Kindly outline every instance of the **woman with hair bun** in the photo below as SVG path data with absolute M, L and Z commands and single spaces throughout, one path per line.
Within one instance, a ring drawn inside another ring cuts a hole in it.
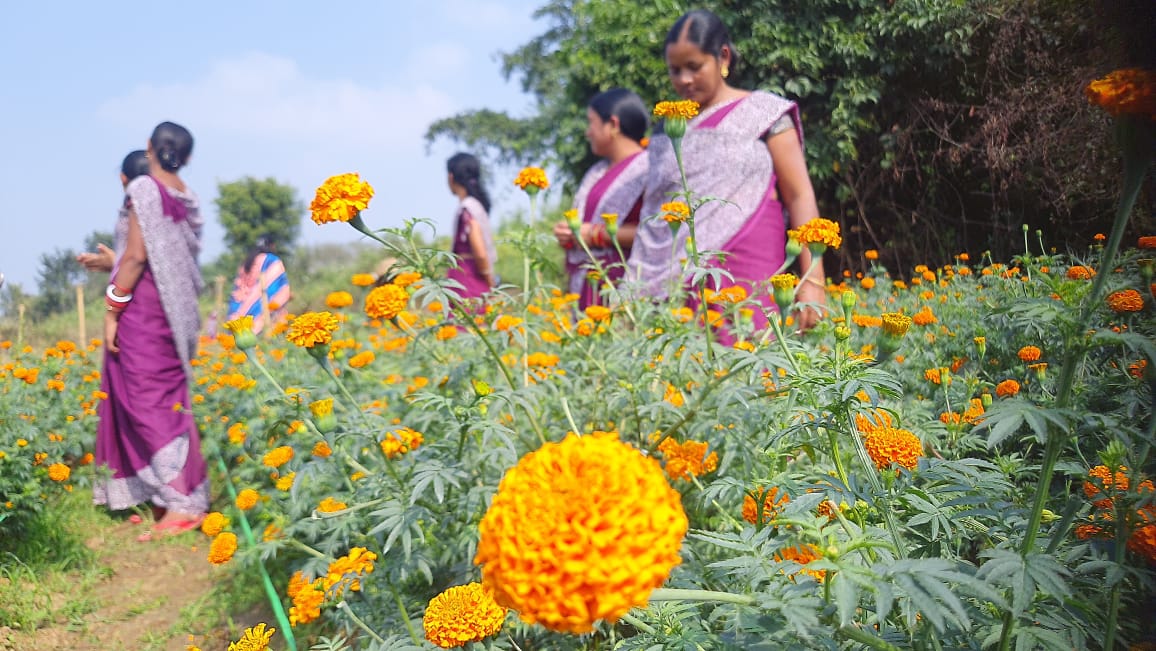
M 101 388 L 109 397 L 98 405 L 99 422 L 95 450 L 95 463 L 108 467 L 112 475 L 93 484 L 94 501 L 119 511 L 144 503 L 150 504 L 158 521 L 139 540 L 196 529 L 208 508 L 209 484 L 196 424 L 190 408 L 191 359 L 195 353 L 200 325 L 198 297 L 203 285 L 197 260 L 203 223 L 196 197 L 177 174 L 191 156 L 193 140 L 187 128 L 166 121 L 155 128 L 148 144 L 149 174 L 134 178 L 126 187 L 125 207 L 115 229 L 116 260 L 106 292 L 107 311 L 104 326 L 105 357 Z
M 480 165 L 476 157 L 467 153 L 457 153 L 447 161 L 448 182 L 450 190 L 459 200 L 457 211 L 452 251 L 457 257 L 459 263 L 448 271 L 448 277 L 462 285 L 462 289 L 454 289 L 462 299 L 482 297 L 496 285 L 494 267 L 497 257 L 488 214 L 491 205 L 489 197 L 482 184 Z
M 616 238 L 624 254 L 629 255 L 638 225 L 649 166 L 642 143 L 649 128 L 649 112 L 637 94 L 624 88 L 614 88 L 595 95 L 587 107 L 588 126 L 585 133 L 593 154 L 602 159 L 586 172 L 574 198 L 573 208 L 581 222 L 579 234 L 591 254 L 574 241 L 574 234 L 567 220 L 559 221 L 554 228 L 554 235 L 566 252 L 566 265 L 568 276 L 568 291 L 579 295 L 579 309 L 601 303 L 598 280 L 588 280 L 588 273 L 597 268 L 589 258 L 595 257 L 613 282 L 624 275 L 623 261 L 612 238 Z M 617 232 L 611 236 L 604 215 L 617 215 Z
M 803 137 L 797 104 L 770 92 L 742 90 L 728 83 L 740 59 L 726 27 L 714 13 L 699 9 L 685 14 L 674 23 L 665 39 L 664 56 L 671 82 L 678 96 L 699 104 L 699 114 L 688 122 L 681 146 L 688 186 L 699 197 L 715 197 L 695 210 L 696 248 L 725 253 L 725 261 L 716 264 L 734 277 L 720 286 L 739 285 L 768 309 L 775 309 L 766 283 L 785 261 L 786 236 L 785 209 L 792 229 L 820 216 L 803 153 Z M 672 285 L 683 279 L 673 251 L 681 252 L 688 231 L 684 225 L 676 236 L 663 219 L 649 219 L 640 226 L 629 264 L 651 295 L 665 296 Z M 671 139 L 658 133 L 648 147 L 651 169 L 642 215 L 657 215 L 671 195 L 684 189 Z M 811 255 L 805 248 L 798 259 L 804 274 L 797 296 L 799 302 L 825 304 L 824 273 L 821 260 L 811 269 Z M 813 325 L 820 314 L 808 308 L 797 315 L 802 329 Z M 766 319 L 761 310 L 754 311 L 756 327 L 766 327 Z

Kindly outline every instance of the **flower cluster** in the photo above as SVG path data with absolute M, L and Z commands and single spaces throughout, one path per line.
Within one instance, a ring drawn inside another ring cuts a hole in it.
M 210 546 L 208 557 L 209 562 L 215 565 L 220 565 L 229 561 L 233 556 L 237 549 L 237 536 L 231 532 L 220 532 L 213 540 Z
M 339 328 L 338 318 L 330 312 L 307 312 L 295 318 L 291 323 L 285 337 L 292 343 L 300 347 L 310 349 L 318 345 L 324 345 L 331 342 L 333 333 Z
M 689 218 L 690 212 L 689 206 L 685 203 L 680 201 L 674 201 L 661 204 L 660 208 L 662 217 L 667 223 L 679 223 L 684 222 Z
M 761 517 L 762 523 L 766 524 L 774 520 L 790 500 L 786 492 L 780 493 L 778 487 L 773 487 L 768 490 L 758 487 L 751 493 L 744 495 L 742 514 L 744 520 L 752 524 L 758 524 L 760 514 L 758 504 L 762 502 Z
M 375 319 L 392 320 L 404 311 L 408 303 L 409 293 L 402 287 L 392 283 L 388 283 L 375 288 L 370 291 L 365 300 L 365 312 L 368 317 Z
M 422 621 L 427 640 L 442 648 L 456 648 L 471 642 L 479 642 L 497 633 L 501 628 L 507 615 L 507 609 L 497 604 L 491 594 L 486 591 L 480 583 L 475 582 L 464 585 L 451 587 L 433 598 L 428 604 Z
M 518 174 L 513 183 L 519 187 L 519 188 L 530 193 L 535 193 L 541 190 L 546 190 L 549 186 L 549 182 L 545 171 L 539 167 L 524 167 Z
M 1112 115 L 1132 114 L 1156 120 L 1156 75 L 1153 71 L 1135 68 L 1117 70 L 1102 78 L 1093 81 L 1085 88 L 1085 93 L 1091 103 L 1101 107 Z
M 1042 355 L 1041 349 L 1035 346 L 1028 345 L 1020 348 L 1017 354 L 1021 361 L 1029 363 L 1038 361 Z
M 382 451 L 387 458 L 393 459 L 403 455 L 419 447 L 424 441 L 423 435 L 419 432 L 407 427 L 402 427 L 392 431 L 387 434 L 380 444 Z
M 349 222 L 358 216 L 360 212 L 366 209 L 375 192 L 369 183 L 362 181 L 357 173 L 348 173 L 330 177 L 318 188 L 310 206 L 312 220 L 318 224 L 337 222 Z
M 663 454 L 665 461 L 665 470 L 668 476 L 673 480 L 681 479 L 686 480 L 717 470 L 718 460 L 717 452 L 712 451 L 708 453 L 708 443 L 690 440 L 680 444 L 672 438 L 667 437 L 659 445 L 657 449 Z
M 590 632 L 597 620 L 615 621 L 632 608 L 645 604 L 651 591 L 663 584 L 672 568 L 680 562 L 679 549 L 689 524 L 678 493 L 671 488 L 657 462 L 610 435 L 580 437 L 572 434 L 559 443 L 548 443 L 524 457 L 504 476 L 490 506 L 479 525 L 480 537 L 475 563 L 483 565 L 483 584 L 493 591 L 497 603 L 516 610 L 523 621 L 540 624 L 553 630 L 580 634 Z
M 842 240 L 838 223 L 824 218 L 816 217 L 806 222 L 797 229 L 789 230 L 788 237 L 793 238 L 803 245 L 821 250 L 829 248 L 836 249 L 840 247 Z
M 697 116 L 699 111 L 699 104 L 692 100 L 681 100 L 677 101 L 662 101 L 657 103 L 653 110 L 653 116 L 659 118 L 676 119 L 689 120 Z
M 919 458 L 923 455 L 922 441 L 910 431 L 894 427 L 890 414 L 881 410 L 874 410 L 870 415 L 856 414 L 856 426 L 863 435 L 863 446 L 879 470 L 890 468 L 894 463 L 913 471 L 917 467 Z
M 1106 304 L 1116 313 L 1125 313 L 1138 312 L 1142 310 L 1144 305 L 1143 297 L 1139 292 L 1134 289 L 1127 289 L 1113 292 L 1106 297 Z
M 273 635 L 277 630 L 273 628 L 266 629 L 266 624 L 262 623 L 245 630 L 240 640 L 229 645 L 228 651 L 266 651 Z

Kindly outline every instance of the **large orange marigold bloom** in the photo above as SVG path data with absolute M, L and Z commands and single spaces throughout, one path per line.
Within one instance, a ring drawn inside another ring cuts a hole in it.
M 210 537 L 215 537 L 225 529 L 229 524 L 229 518 L 218 512 L 212 512 L 207 515 L 202 522 L 201 529 L 204 534 Z
M 292 343 L 303 348 L 312 348 L 317 345 L 331 343 L 333 333 L 339 328 L 338 318 L 330 312 L 307 312 L 295 318 L 291 323 L 285 337 Z
M 1127 548 L 1134 553 L 1140 556 L 1150 565 L 1156 565 L 1156 524 L 1149 524 L 1134 530 L 1127 543 Z
M 281 446 L 266 453 L 263 458 L 263 464 L 268 467 L 277 468 L 289 462 L 294 456 L 294 449 L 290 446 Z
M 547 189 L 550 185 L 545 171 L 539 167 L 525 167 L 519 173 L 515 179 L 514 184 L 524 191 L 532 187 L 534 192 Z
M 349 292 L 343 291 L 336 291 L 328 294 L 326 298 L 326 306 L 332 309 L 337 309 L 350 306 L 353 302 L 353 296 Z
M 841 245 L 841 237 L 839 224 L 828 219 L 816 217 L 803 224 L 796 230 L 788 230 L 788 237 L 795 239 L 803 245 L 822 245 L 831 249 L 838 249 Z
M 508 611 L 497 603 L 479 582 L 451 587 L 432 599 L 426 609 L 423 621 L 426 639 L 442 648 L 457 648 L 471 642 L 479 642 L 501 630 Z
M 890 467 L 894 463 L 913 471 L 917 466 L 919 457 L 923 455 L 922 445 L 918 437 L 908 430 L 885 426 L 866 434 L 863 438 L 864 447 L 877 468 L 882 470 Z
M 259 493 L 253 489 L 244 489 L 239 492 L 235 500 L 235 504 L 237 508 L 243 511 L 246 511 L 253 508 L 259 500 Z
M 217 565 L 223 564 L 229 561 L 233 556 L 237 549 L 237 539 L 236 535 L 230 532 L 222 532 L 215 537 L 211 544 L 208 559 L 212 564 Z
M 1030 363 L 1038 361 L 1042 355 L 1042 351 L 1038 347 L 1029 345 L 1021 348 L 1018 352 L 1018 356 L 1021 361 Z
M 678 492 L 670 487 L 657 461 L 609 435 L 580 437 L 572 434 L 559 443 L 548 443 L 525 456 L 503 478 L 491 505 L 479 525 L 480 537 L 475 563 L 483 565 L 483 585 L 492 590 L 497 603 L 517 611 L 524 622 L 540 624 L 552 630 L 577 634 L 590 632 L 597 620 L 615 621 L 634 607 L 645 605 L 652 590 L 662 585 L 673 567 L 680 563 L 679 548 L 689 525 Z
M 786 492 L 780 493 L 776 486 L 764 491 L 760 486 L 754 490 L 754 496 L 749 493 L 745 495 L 742 510 L 743 519 L 752 524 L 757 524 L 759 516 L 757 497 L 761 497 L 763 502 L 761 515 L 763 523 L 768 523 L 776 517 L 790 500 Z
M 659 445 L 657 449 L 662 453 L 665 460 L 665 471 L 672 480 L 681 479 L 687 480 L 717 470 L 718 460 L 717 452 L 708 452 L 709 443 L 690 440 L 680 444 L 672 438 L 667 437 Z
M 370 318 L 388 320 L 395 318 L 406 308 L 409 298 L 408 292 L 403 288 L 394 284 L 387 284 L 374 288 L 367 296 L 365 302 L 365 312 Z
M 324 581 L 321 577 L 308 582 L 304 577 L 303 573 L 298 571 L 291 578 L 287 589 L 287 593 L 293 604 L 289 612 L 290 625 L 306 624 L 319 618 L 321 609 L 325 596 Z
M 677 201 L 671 202 L 663 203 L 660 208 L 662 218 L 668 223 L 684 222 L 690 217 L 690 208 L 685 202 Z
M 48 475 L 51 480 L 55 482 L 64 482 L 70 477 L 71 471 L 70 467 L 61 463 L 54 463 L 49 466 L 48 471 Z
M 1142 295 L 1137 291 L 1133 289 L 1124 290 L 1113 292 L 1107 296 L 1106 301 L 1108 305 L 1114 312 L 1119 313 L 1139 312 L 1143 309 L 1144 303 Z
M 1085 88 L 1085 94 L 1091 103 L 1101 107 L 1112 115 L 1132 114 L 1156 120 L 1156 72 L 1139 68 L 1129 68 L 1114 71 L 1105 77 L 1093 81 Z
M 1077 280 L 1086 280 L 1095 276 L 1095 271 L 1088 267 L 1080 265 L 1074 265 L 1067 270 L 1066 275 L 1068 279 Z
M 375 191 L 369 183 L 362 181 L 357 173 L 348 173 L 330 177 L 318 188 L 310 207 L 312 220 L 318 224 L 337 222 L 349 222 L 358 216 L 360 212 L 366 209 Z
M 700 107 L 698 103 L 692 100 L 680 100 L 678 101 L 664 101 L 658 102 L 653 110 L 653 116 L 659 118 L 677 118 L 685 120 L 691 119 L 698 115 Z
M 1150 235 L 1148 236 L 1139 236 L 1137 243 L 1137 247 L 1140 249 L 1156 249 L 1156 235 Z
M 1019 382 L 1013 379 L 1008 379 L 999 383 L 996 387 L 996 395 L 1000 397 L 1012 397 L 1016 395 L 1020 392 L 1021 386 Z

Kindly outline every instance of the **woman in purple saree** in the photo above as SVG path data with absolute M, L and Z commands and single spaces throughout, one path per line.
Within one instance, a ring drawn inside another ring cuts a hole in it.
M 454 290 L 462 300 L 482 297 L 495 286 L 494 266 L 498 260 L 488 214 L 490 200 L 481 182 L 480 164 L 475 156 L 465 153 L 457 153 L 447 161 L 448 181 L 451 192 L 459 198 L 452 249 L 458 260 L 457 265 L 447 271 L 448 278 L 461 284 L 463 288 Z
M 789 215 L 790 228 L 796 228 L 819 215 L 804 157 L 799 111 L 795 103 L 771 93 L 733 88 L 726 81 L 738 58 L 726 28 L 713 12 L 696 10 L 682 16 L 668 32 L 664 54 L 672 83 L 679 96 L 699 103 L 701 112 L 689 122 L 681 144 L 688 185 L 696 195 L 723 199 L 705 203 L 695 211 L 696 248 L 726 253 L 724 261 L 717 264 L 734 278 L 713 289 L 739 285 L 768 310 L 776 308 L 766 283 L 785 261 L 786 229 L 784 207 Z M 683 280 L 677 259 L 688 233 L 685 226 L 675 235 L 663 219 L 649 219 L 640 225 L 629 265 L 650 296 L 662 297 Z M 649 145 L 650 174 L 642 216 L 657 215 L 672 193 L 683 190 L 671 138 L 659 133 Z M 812 270 L 810 254 L 805 248 L 798 260 L 803 272 L 811 272 L 802 282 L 796 299 L 801 303 L 825 304 L 824 270 L 820 259 Z M 811 327 L 820 315 L 809 308 L 798 313 L 800 328 Z M 766 327 L 766 317 L 757 309 L 754 315 L 756 328 Z
M 177 174 L 192 152 L 192 137 L 184 127 L 166 122 L 155 129 L 149 143 L 150 174 L 136 178 L 126 187 L 127 197 L 116 228 L 116 262 L 106 294 L 105 353 L 102 389 L 109 397 L 98 406 L 99 423 L 95 451 L 96 464 L 107 466 L 112 475 L 94 485 L 94 501 L 115 511 L 149 502 L 158 520 L 153 530 L 177 532 L 197 527 L 208 507 L 209 485 L 197 428 L 190 407 L 191 359 L 195 352 L 200 324 L 197 297 L 203 285 L 197 261 L 202 223 L 196 196 L 187 189 Z
M 597 94 L 589 103 L 587 112 L 588 126 L 585 134 L 593 153 L 602 159 L 590 168 L 583 178 L 574 199 L 574 207 L 582 223 L 579 235 L 587 246 L 589 253 L 574 241 L 574 234 L 567 221 L 563 220 L 554 225 L 554 235 L 566 252 L 566 268 L 568 276 L 568 291 L 579 295 L 579 309 L 601 303 L 599 283 L 588 280 L 588 272 L 596 269 L 590 258 L 596 258 L 611 281 L 616 281 L 624 275 L 623 260 L 608 233 L 604 214 L 617 215 L 618 229 L 615 236 L 623 253 L 628 256 L 637 230 L 649 165 L 649 161 L 641 144 L 649 127 L 649 113 L 642 101 L 635 93 L 620 87 Z

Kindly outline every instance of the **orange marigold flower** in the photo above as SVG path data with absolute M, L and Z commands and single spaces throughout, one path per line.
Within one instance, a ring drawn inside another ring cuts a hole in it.
M 611 309 L 600 305 L 590 305 L 585 310 L 585 315 L 594 321 L 602 323 L 609 322 L 613 313 Z
M 327 592 L 331 592 L 333 597 L 338 597 L 347 589 L 354 591 L 360 590 L 360 582 L 357 578 L 373 572 L 374 564 L 378 557 L 374 552 L 369 551 L 364 547 L 353 547 L 346 555 L 338 558 L 329 564 L 324 581 L 324 586 Z
M 689 207 L 686 203 L 679 201 L 663 203 L 660 208 L 662 217 L 667 223 L 685 222 L 689 217 L 690 213 Z
M 1148 362 L 1146 359 L 1141 359 L 1129 365 L 1128 370 L 1130 375 L 1138 379 L 1143 378 L 1146 368 L 1147 370 Z
M 353 304 L 353 296 L 349 292 L 343 291 L 336 291 L 328 294 L 326 298 L 326 306 L 332 309 L 337 309 L 349 306 Z
M 204 534 L 210 537 L 214 537 L 221 533 L 229 524 L 229 519 L 219 512 L 212 512 L 207 515 L 202 522 L 201 529 Z
M 330 497 L 323 498 L 316 509 L 319 511 L 325 513 L 330 513 L 342 511 L 348 508 L 345 503 Z
M 48 475 L 51 480 L 57 482 L 64 482 L 70 477 L 71 471 L 70 467 L 61 463 L 54 463 L 49 466 L 48 471 Z
M 696 102 L 692 100 L 680 100 L 678 101 L 662 101 L 657 103 L 653 110 L 653 116 L 659 118 L 674 118 L 688 120 L 693 118 L 698 115 L 700 105 Z
M 816 546 L 810 544 L 783 548 L 776 552 L 774 556 L 775 560 L 782 562 L 790 561 L 798 564 L 804 566 L 823 557 Z M 795 574 L 802 573 L 811 576 L 821 583 L 825 578 L 825 570 L 809 570 L 804 568 Z
M 863 438 L 864 446 L 868 454 L 880 470 L 888 468 L 894 463 L 913 471 L 918 466 L 918 458 L 923 454 L 922 445 L 918 437 L 908 430 L 891 427 L 881 427 L 874 431 L 866 434 Z
M 1066 274 L 1067 278 L 1074 280 L 1086 280 L 1095 276 L 1095 271 L 1088 267 L 1080 265 L 1074 265 L 1067 270 Z
M 772 275 L 769 281 L 774 289 L 782 291 L 787 290 L 792 290 L 798 285 L 798 278 L 794 274 L 788 273 Z
M 1142 558 L 1150 565 L 1156 565 L 1156 524 L 1148 524 L 1135 530 L 1129 538 L 1127 544 L 1128 549 Z
M 314 456 L 324 458 L 331 456 L 332 450 L 326 441 L 318 441 L 313 447 L 311 453 Z
M 353 368 L 362 368 L 373 362 L 375 359 L 375 354 L 371 351 L 364 351 L 355 355 L 349 359 L 349 365 Z
M 999 383 L 996 388 L 996 395 L 1000 397 L 1012 397 L 1016 395 L 1020 392 L 1021 386 L 1019 382 L 1013 379 L 1008 379 Z
M 924 326 L 939 322 L 937 318 L 932 311 L 930 307 L 925 305 L 920 311 L 913 315 L 912 320 L 914 324 Z
M 1029 345 L 1021 348 L 1018 352 L 1019 359 L 1024 362 L 1036 362 L 1042 357 L 1042 351 L 1038 347 Z
M 895 337 L 902 337 L 906 335 L 913 321 L 911 317 L 898 313 L 884 313 L 881 317 L 882 321 L 881 325 L 884 332 L 889 335 Z
M 388 320 L 396 318 L 406 308 L 409 298 L 408 292 L 400 286 L 391 283 L 374 288 L 367 296 L 365 302 L 365 312 L 370 318 Z
M 320 344 L 327 344 L 331 342 L 333 333 L 339 328 L 339 322 L 335 315 L 329 312 L 307 312 L 297 317 L 292 321 L 286 334 L 286 338 L 292 343 L 303 348 L 312 348 Z
M 240 640 L 235 643 L 230 644 L 228 651 L 267 651 L 272 636 L 277 629 L 272 628 L 266 629 L 266 624 L 260 623 L 253 627 L 246 629 Z
M 290 446 L 281 446 L 266 453 L 263 458 L 263 464 L 268 467 L 277 468 L 289 462 L 294 456 L 294 449 Z
M 518 174 L 513 183 L 524 191 L 536 193 L 538 191 L 547 189 L 550 185 L 545 171 L 539 167 L 524 167 Z M 534 188 L 530 191 L 528 188 Z
M 210 546 L 208 557 L 209 562 L 215 565 L 220 565 L 229 561 L 233 556 L 237 549 L 237 539 L 236 535 L 230 532 L 221 532 L 213 540 Z
M 446 325 L 439 328 L 436 332 L 435 336 L 440 341 L 446 341 L 454 338 L 459 335 L 457 326 L 450 325 Z
M 1143 309 L 1144 303 L 1142 295 L 1137 291 L 1133 289 L 1124 290 L 1113 292 L 1107 296 L 1106 301 L 1108 305 L 1114 312 L 1119 313 L 1138 312 Z
M 503 314 L 496 319 L 493 326 L 495 330 L 503 332 L 509 332 L 510 330 L 521 326 L 523 319 L 511 315 Z
M 392 283 L 400 287 L 407 287 L 416 283 L 421 280 L 422 276 L 420 272 L 412 271 L 398 273 L 393 279 Z
M 291 577 L 287 591 L 288 595 L 293 603 L 289 613 L 290 625 L 306 624 L 320 618 L 320 609 L 325 597 L 323 579 L 319 578 L 308 582 L 299 570 Z
M 860 279 L 860 284 L 863 289 L 870 290 L 876 286 L 876 282 L 874 278 L 868 276 Z
M 646 605 L 650 592 L 664 583 L 672 568 L 681 562 L 678 551 L 689 524 L 678 492 L 670 487 L 658 462 L 610 435 L 570 436 L 559 443 L 548 443 L 525 456 L 504 476 L 488 510 L 479 525 L 480 537 L 475 563 L 483 565 L 483 585 L 492 591 L 498 604 L 514 609 L 525 623 L 539 623 L 552 630 L 580 634 L 590 632 L 597 620 L 616 621 L 633 607 Z
M 682 479 L 686 480 L 717 470 L 718 458 L 717 452 L 708 452 L 709 443 L 689 440 L 681 444 L 668 436 L 659 445 L 657 449 L 663 454 L 665 461 L 665 470 L 668 477 L 673 480 Z
M 744 495 L 742 513 L 743 519 L 752 524 L 757 524 L 759 515 L 757 506 L 758 502 L 762 501 L 762 523 L 769 523 L 781 512 L 790 499 L 785 491 L 780 494 L 779 489 L 775 487 L 765 490 L 758 486 L 753 492 Z
M 1140 249 L 1156 249 L 1156 236 L 1150 236 L 1142 236 L 1138 238 L 1137 247 Z
M 479 642 L 499 632 L 507 615 L 508 610 L 497 604 L 492 595 L 485 590 L 480 583 L 475 582 L 464 585 L 451 587 L 435 597 L 429 602 L 423 618 L 423 623 L 426 639 L 442 648 L 457 648 L 472 642 Z
M 1132 114 L 1156 120 L 1156 72 L 1139 68 L 1128 68 L 1113 71 L 1106 76 L 1089 83 L 1085 90 L 1085 94 L 1090 102 L 1102 108 L 1112 115 Z
M 665 384 L 664 397 L 664 401 L 676 407 L 682 407 L 685 403 L 685 399 L 680 389 L 667 381 Z
M 841 246 L 841 237 L 839 224 L 833 221 L 824 218 L 816 217 L 803 224 L 796 230 L 788 230 L 788 237 L 792 238 L 804 245 L 822 245 L 827 248 L 836 249 Z
M 417 448 L 423 443 L 424 439 L 423 435 L 419 432 L 407 427 L 402 427 L 388 433 L 380 443 L 381 448 L 386 457 L 392 459 L 405 454 Z
M 348 173 L 330 177 L 318 188 L 310 207 L 312 220 L 318 224 L 337 222 L 349 222 L 358 216 L 360 212 L 366 209 L 375 192 L 369 183 L 362 181 L 357 173 Z
M 1110 492 L 1126 492 L 1131 484 L 1127 475 L 1128 467 L 1120 466 L 1114 474 L 1107 466 L 1099 465 L 1089 470 L 1089 480 L 1083 483 L 1083 489 L 1086 496 L 1091 499 L 1096 498 L 1104 488 Z
M 868 260 L 874 261 L 879 258 L 879 254 L 877 250 L 869 249 L 864 252 L 864 257 Z
M 372 274 L 361 273 L 357 274 L 353 274 L 350 281 L 354 286 L 365 287 L 375 285 L 377 278 Z
M 253 489 L 244 489 L 238 493 L 235 504 L 239 510 L 246 511 L 252 509 L 257 503 L 259 499 L 259 494 Z

